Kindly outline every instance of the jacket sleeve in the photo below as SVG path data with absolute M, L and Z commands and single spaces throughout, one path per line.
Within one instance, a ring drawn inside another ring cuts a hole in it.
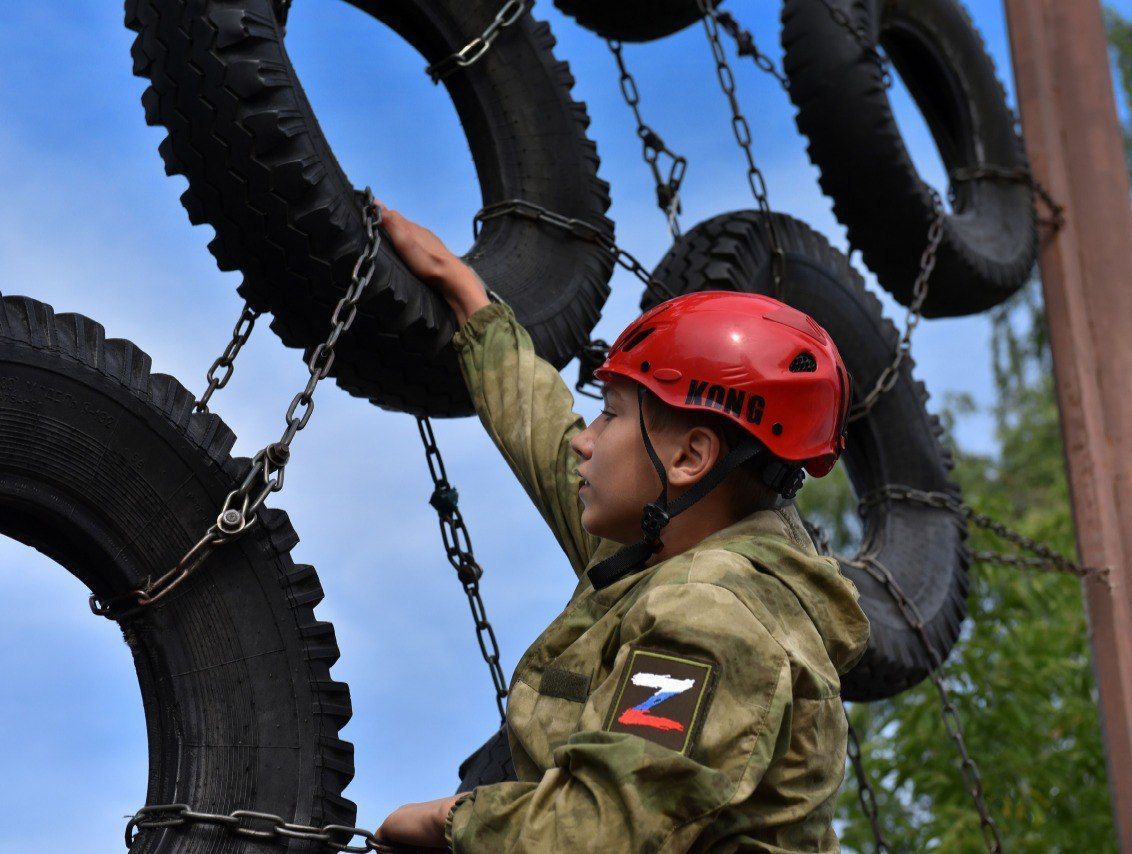
M 581 458 L 570 448 L 570 440 L 585 427 L 583 418 L 573 411 L 573 397 L 555 367 L 536 355 L 531 338 L 506 304 L 492 303 L 474 312 L 453 338 L 462 374 L 482 423 L 556 537 L 578 576 L 584 571 L 600 539 L 583 530 L 576 468 Z
M 454 852 L 506 851 L 510 852 L 685 851 L 722 808 L 749 798 L 771 762 L 788 750 L 793 697 L 787 654 L 750 610 L 728 589 L 711 583 L 687 582 L 657 587 L 632 606 L 622 625 L 622 641 L 611 674 L 588 696 L 577 731 L 553 752 L 554 765 L 536 782 L 510 782 L 482 786 L 453 810 L 450 841 Z M 614 712 L 619 712 L 624 678 L 634 650 L 711 663 L 708 692 L 695 723 L 688 727 L 693 741 L 682 749 L 666 747 L 647 737 L 613 730 Z

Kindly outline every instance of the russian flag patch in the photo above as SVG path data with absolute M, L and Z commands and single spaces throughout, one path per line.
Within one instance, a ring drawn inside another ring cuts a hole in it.
M 616 698 L 604 727 L 606 731 L 632 733 L 686 755 L 691 746 L 698 724 L 706 709 L 713 665 L 662 653 L 634 649 L 618 688 Z

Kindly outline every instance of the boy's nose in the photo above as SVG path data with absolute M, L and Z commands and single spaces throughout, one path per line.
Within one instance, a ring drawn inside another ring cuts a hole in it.
M 572 437 L 570 444 L 571 448 L 584 459 L 589 459 L 592 454 L 593 441 L 588 427 Z

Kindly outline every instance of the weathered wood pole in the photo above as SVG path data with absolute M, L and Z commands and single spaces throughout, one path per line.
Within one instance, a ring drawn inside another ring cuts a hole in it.
M 1040 262 L 1080 560 L 1090 566 L 1111 568 L 1111 586 L 1089 580 L 1084 585 L 1113 809 L 1122 851 L 1132 852 L 1132 431 L 1132 203 L 1100 5 L 1096 0 L 1005 0 L 1021 119 L 1034 174 L 1065 207 L 1065 226 L 1043 245 Z

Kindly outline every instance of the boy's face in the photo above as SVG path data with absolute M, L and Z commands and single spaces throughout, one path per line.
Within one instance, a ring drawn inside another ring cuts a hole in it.
M 616 380 L 606 384 L 604 392 L 605 409 L 570 444 L 581 457 L 577 472 L 585 480 L 580 489 L 580 498 L 584 507 L 580 522 L 590 534 L 622 543 L 633 543 L 641 538 L 641 519 L 643 507 L 656 499 L 660 491 L 660 481 L 646 453 L 641 433 L 635 384 L 626 380 Z M 650 429 L 650 438 L 663 460 L 667 437 Z

